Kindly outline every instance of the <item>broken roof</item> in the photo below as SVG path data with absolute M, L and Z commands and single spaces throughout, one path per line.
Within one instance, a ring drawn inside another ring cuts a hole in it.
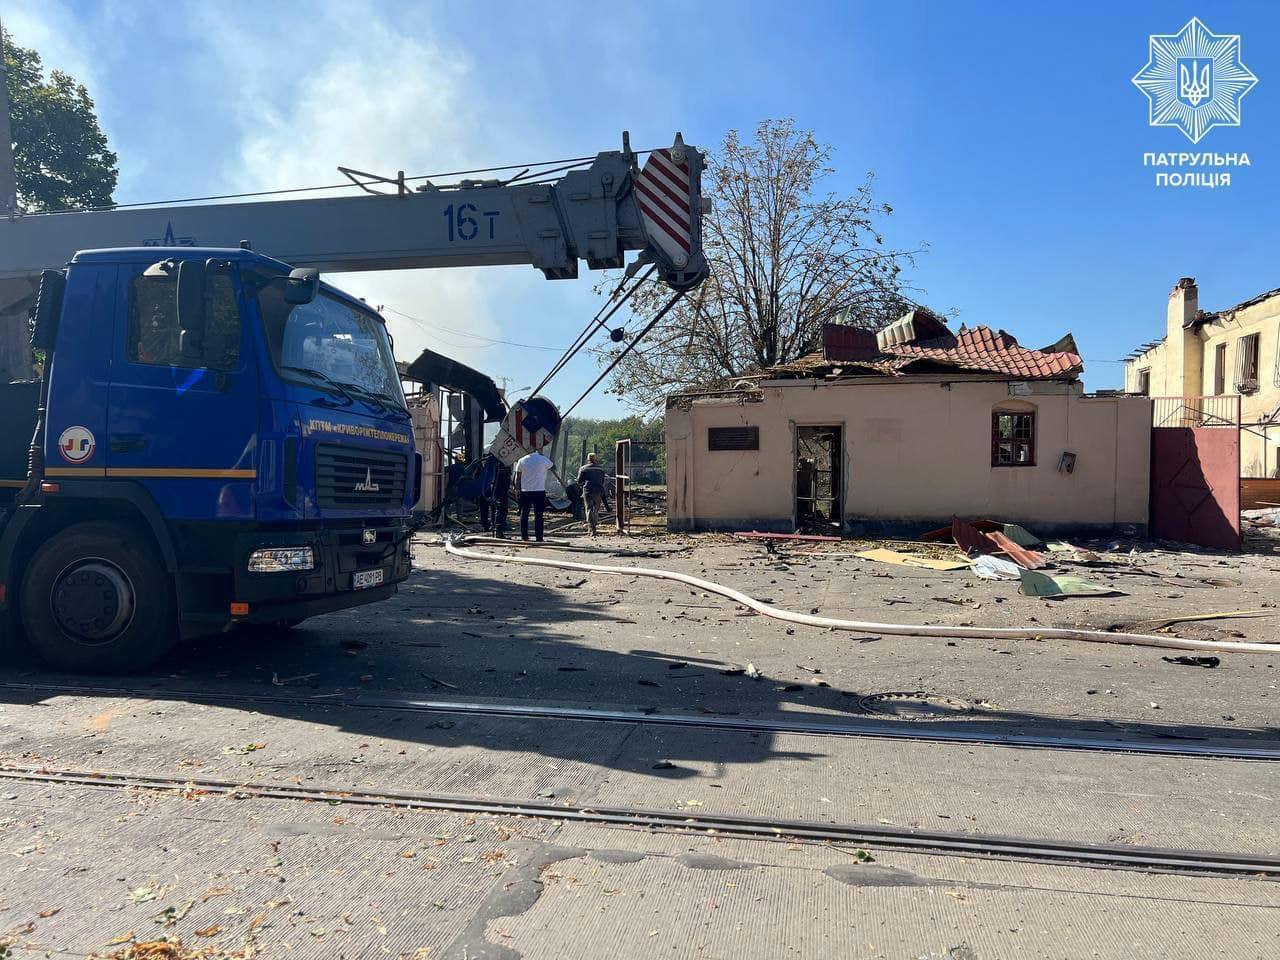
M 429 349 L 424 349 L 417 359 L 400 371 L 402 376 L 429 385 L 460 391 L 471 395 L 480 405 L 484 413 L 486 422 L 501 421 L 508 410 L 503 395 L 490 377 L 464 364 Z
M 1230 319 L 1238 312 L 1280 296 L 1280 288 L 1274 288 L 1256 295 L 1227 308 L 1215 311 L 1198 310 L 1183 323 L 1184 329 L 1197 329 L 1206 325 L 1217 323 L 1225 318 Z M 1124 359 L 1126 363 L 1138 360 L 1152 350 L 1164 344 L 1167 339 L 1167 334 L 1157 339 L 1145 342 L 1130 352 Z M 1183 278 L 1177 286 L 1182 287 L 1185 280 L 1194 286 L 1194 278 Z
M 994 374 L 1020 380 L 1074 380 L 1083 371 L 1083 363 L 1069 334 L 1043 350 L 1023 348 L 1011 334 L 983 326 L 951 332 L 944 322 L 928 311 L 915 310 L 877 333 L 840 324 L 827 324 L 823 332 L 823 348 L 787 364 L 776 365 L 764 372 L 766 376 L 783 378 L 852 375 L 864 372 L 897 377 L 945 368 L 969 373 Z

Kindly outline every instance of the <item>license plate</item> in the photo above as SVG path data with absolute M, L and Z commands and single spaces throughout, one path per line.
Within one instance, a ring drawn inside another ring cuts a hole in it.
M 352 579 L 352 589 L 355 590 L 365 589 L 382 584 L 384 580 L 384 572 L 382 568 L 354 572 Z

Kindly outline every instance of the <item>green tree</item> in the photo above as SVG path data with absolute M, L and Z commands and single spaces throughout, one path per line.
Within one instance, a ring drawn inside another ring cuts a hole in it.
M 46 74 L 39 52 L 15 45 L 7 31 L 0 30 L 10 107 L 12 145 L 19 207 L 29 211 L 110 205 L 118 177 L 117 159 L 99 125 L 93 101 L 85 86 L 63 71 L 53 70 Z
M 615 469 L 615 442 L 621 439 L 633 439 L 633 445 L 631 457 L 633 469 L 643 469 L 647 474 L 665 474 L 664 423 L 661 417 L 646 420 L 638 415 L 615 419 L 566 418 L 561 428 L 561 438 L 565 438 L 565 467 L 568 471 L 567 479 L 572 479 L 583 458 L 583 440 L 587 452 L 597 452 L 602 463 L 610 473 Z

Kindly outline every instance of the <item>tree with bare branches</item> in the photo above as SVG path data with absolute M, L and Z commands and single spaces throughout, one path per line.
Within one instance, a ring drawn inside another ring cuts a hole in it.
M 703 193 L 713 199 L 713 210 L 703 218 L 704 251 L 711 269 L 708 279 L 674 308 L 618 366 L 609 388 L 638 409 L 653 409 L 678 390 L 722 386 L 745 374 L 795 359 L 820 343 L 823 324 L 832 321 L 877 328 L 911 308 L 900 273 L 917 251 L 889 250 L 879 227 L 892 208 L 874 199 L 872 174 L 850 195 L 820 192 L 823 181 L 833 174 L 831 148 L 785 118 L 760 122 L 749 142 L 729 130 L 718 152 L 707 157 Z M 632 304 L 639 329 L 670 297 L 667 288 L 655 283 L 642 287 Z M 625 345 L 610 345 L 595 352 L 603 362 L 611 362 Z

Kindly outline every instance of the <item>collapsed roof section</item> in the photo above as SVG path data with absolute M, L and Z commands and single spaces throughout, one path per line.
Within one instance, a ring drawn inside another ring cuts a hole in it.
M 406 367 L 401 373 L 408 378 L 422 383 L 470 394 L 480 405 L 487 422 L 501 421 L 507 412 L 507 406 L 499 389 L 491 378 L 457 361 L 428 349 L 424 349 L 418 358 Z
M 1084 367 L 1070 333 L 1041 351 L 1022 347 L 1010 333 L 981 326 L 952 333 L 941 319 L 926 310 L 917 309 L 877 332 L 838 324 L 824 326 L 822 349 L 764 371 L 764 378 L 830 378 L 875 374 L 898 377 L 949 370 L 973 374 L 995 375 L 1020 380 L 1076 380 Z

